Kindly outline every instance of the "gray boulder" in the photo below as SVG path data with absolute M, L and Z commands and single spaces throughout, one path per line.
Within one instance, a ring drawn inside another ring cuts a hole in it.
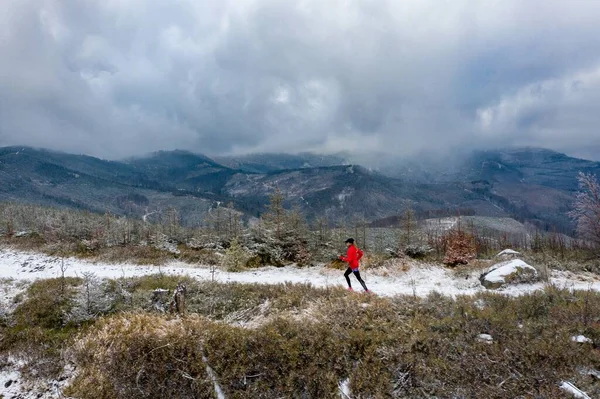
M 480 280 L 483 286 L 489 289 L 497 289 L 509 284 L 530 283 L 540 280 L 539 278 L 537 270 L 520 259 L 511 260 L 499 263 L 491 267 L 484 273 L 480 276 Z

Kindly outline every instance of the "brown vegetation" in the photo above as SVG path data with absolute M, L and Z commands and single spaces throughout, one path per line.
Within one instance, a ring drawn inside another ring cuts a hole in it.
M 353 397 L 484 397 L 488 398 L 525 397 L 563 398 L 557 383 L 568 378 L 592 397 L 600 395 L 600 387 L 578 370 L 600 368 L 600 352 L 593 344 L 578 344 L 571 341 L 572 336 L 580 334 L 600 343 L 600 294 L 592 291 L 574 291 L 552 288 L 515 298 L 489 293 L 451 298 L 433 294 L 424 299 L 409 297 L 381 298 L 350 294 L 340 289 L 320 289 L 305 285 L 256 285 L 211 283 L 160 275 L 116 280 L 106 285 L 107 292 L 119 292 L 123 295 L 108 295 L 116 302 L 109 314 L 82 324 L 69 321 L 76 291 L 85 287 L 81 280 L 59 279 L 40 281 L 31 286 L 14 313 L 1 326 L 1 352 L 28 357 L 32 371 L 50 363 L 55 373 L 62 365 L 64 352 L 76 364 L 79 375 L 67 394 L 80 398 L 215 397 L 214 384 L 208 366 L 227 397 L 247 398 L 296 397 L 317 398 L 338 396 L 338 383 L 348 378 Z M 186 284 L 188 316 L 175 318 L 151 308 L 151 292 L 157 288 L 174 289 L 182 281 Z M 493 336 L 493 343 L 479 342 L 477 336 L 484 333 Z M 66 302 L 56 301 L 64 293 Z
M 447 265 L 452 266 L 467 264 L 474 259 L 475 259 L 477 250 L 474 236 L 460 229 L 450 230 L 445 237 L 446 243 L 445 245 L 446 249 L 443 263 Z
M 123 397 L 134 398 L 157 397 L 213 397 L 214 391 L 206 366 L 214 370 L 217 381 L 227 397 L 249 398 L 296 397 L 316 398 L 337 396 L 339 382 L 349 378 L 353 397 L 473 397 L 502 398 L 523 396 L 553 398 L 564 397 L 556 384 L 565 378 L 571 380 L 594 396 L 600 393 L 600 389 L 577 372 L 579 367 L 599 367 L 600 353 L 591 346 L 573 343 L 570 336 L 581 333 L 595 340 L 600 339 L 597 315 L 600 310 L 600 295 L 592 292 L 570 292 L 551 289 L 515 299 L 492 294 L 452 299 L 434 294 L 424 300 L 400 297 L 393 299 L 336 295 L 312 308 L 309 319 L 277 317 L 252 329 L 234 327 L 197 316 L 181 319 L 139 314 L 124 314 L 103 320 L 79 339 L 72 352 L 81 372 L 69 394 L 84 398 Z M 490 344 L 477 341 L 480 333 L 490 333 L 494 341 Z

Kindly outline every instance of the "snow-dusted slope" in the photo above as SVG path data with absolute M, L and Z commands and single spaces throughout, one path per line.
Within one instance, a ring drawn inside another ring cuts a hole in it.
M 425 296 L 434 291 L 448 295 L 473 294 L 486 289 L 479 284 L 479 271 L 473 271 L 465 278 L 464 273 L 460 278 L 451 270 L 435 265 L 413 264 L 407 272 L 387 269 L 377 271 L 365 270 L 361 272 L 371 290 L 380 295 L 390 296 L 399 294 Z M 317 266 L 300 268 L 296 267 L 286 267 L 282 268 L 268 267 L 236 273 L 231 273 L 216 269 L 213 280 L 222 282 L 258 283 L 275 284 L 287 282 L 296 283 L 310 283 L 318 287 L 346 285 L 342 271 Z M 213 275 L 209 266 L 196 266 L 180 262 L 173 262 L 161 267 L 155 266 L 140 266 L 128 264 L 116 264 L 94 263 L 68 257 L 64 262 L 65 276 L 81 276 L 86 272 L 91 272 L 99 277 L 114 278 L 154 274 L 159 272 L 177 275 L 187 275 L 203 280 L 211 280 Z M 37 253 L 27 253 L 9 249 L 0 249 L 0 279 L 30 280 L 57 277 L 61 276 L 61 259 Z M 552 270 L 550 282 L 560 287 L 579 289 L 590 289 L 600 290 L 600 277 L 587 273 L 577 274 Z M 513 285 L 499 291 L 507 294 L 516 295 L 543 288 L 544 283 Z

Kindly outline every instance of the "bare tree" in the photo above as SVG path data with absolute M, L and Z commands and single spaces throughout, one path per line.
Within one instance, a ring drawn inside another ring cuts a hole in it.
M 577 226 L 577 231 L 581 238 L 589 241 L 596 249 L 600 248 L 600 184 L 595 175 L 580 173 L 578 177 L 579 186 L 580 190 L 577 194 L 573 209 L 568 215 L 574 220 Z
M 268 210 L 268 214 L 264 215 L 264 219 L 270 227 L 271 225 L 275 232 L 275 238 L 280 241 L 282 233 L 284 227 L 286 214 L 287 213 L 284 207 L 284 197 L 278 187 L 275 192 L 270 197 L 270 202 Z
M 403 230 L 401 247 L 406 247 L 412 244 L 414 240 L 414 237 L 416 233 L 417 225 L 417 221 L 415 216 L 415 212 L 410 208 L 407 208 L 402 218 L 402 230 Z

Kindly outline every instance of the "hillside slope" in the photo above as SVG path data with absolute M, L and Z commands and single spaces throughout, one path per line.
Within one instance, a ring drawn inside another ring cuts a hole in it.
M 139 172 L 128 164 L 101 160 L 86 156 L 78 156 L 22 147 L 0 148 L 0 200 L 66 207 L 88 210 L 101 213 L 108 212 L 139 217 L 151 213 L 151 219 L 160 217 L 163 212 L 170 208 L 178 209 L 188 223 L 199 223 L 213 202 L 208 198 L 186 195 L 176 192 L 169 184 L 150 179 L 149 175 Z
M 297 207 L 311 219 L 325 216 L 334 221 L 343 220 L 348 223 L 364 218 L 371 222 L 380 219 L 392 220 L 410 207 L 422 217 L 452 216 L 457 214 L 515 218 L 522 222 L 530 222 L 544 228 L 570 232 L 572 227 L 566 213 L 570 208 L 577 185 L 576 177 L 579 171 L 600 173 L 600 163 L 572 158 L 549 150 L 530 149 L 475 152 L 440 170 L 433 162 L 428 170 L 426 165 L 397 164 L 395 177 L 389 168 L 384 174 L 356 165 L 342 165 L 345 159 L 341 156 L 262 154 L 239 157 L 219 157 L 219 162 L 206 156 L 183 151 L 161 151 L 145 157 L 120 161 L 107 161 L 83 155 L 74 155 L 22 147 L 0 148 L 0 199 L 79 208 L 93 211 L 140 216 L 147 214 L 158 215 L 171 206 L 179 210 L 184 223 L 200 223 L 210 208 L 230 202 L 248 216 L 257 216 L 264 212 L 269 196 L 277 189 L 281 190 L 289 207 Z

